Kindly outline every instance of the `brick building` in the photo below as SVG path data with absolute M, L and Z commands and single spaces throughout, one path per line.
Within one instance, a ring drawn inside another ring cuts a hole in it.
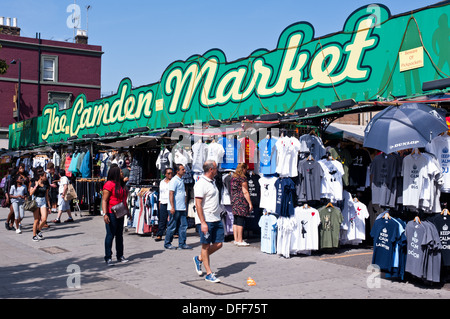
M 101 98 L 101 70 L 102 46 L 89 45 L 87 35 L 83 32 L 78 32 L 74 42 L 65 42 L 41 39 L 40 34 L 36 34 L 36 38 L 20 37 L 20 29 L 17 25 L 17 19 L 13 19 L 0 17 L 0 59 L 6 61 L 9 65 L 7 73 L 0 75 L 0 140 L 7 138 L 9 125 L 13 123 L 42 115 L 42 111 L 46 104 L 57 103 L 61 109 L 70 108 L 75 98 L 81 94 L 85 94 L 88 101 Z M 19 70 L 20 72 L 20 104 L 18 109 Z M 6 148 L 4 140 L 0 144 L 0 148 Z

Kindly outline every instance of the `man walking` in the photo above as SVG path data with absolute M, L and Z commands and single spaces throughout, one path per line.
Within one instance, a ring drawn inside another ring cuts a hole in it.
M 224 228 L 220 218 L 221 208 L 219 201 L 219 192 L 214 182 L 214 178 L 217 173 L 217 163 L 209 160 L 204 163 L 204 173 L 196 183 L 194 187 L 195 204 L 196 210 L 201 225 L 200 232 L 201 252 L 200 256 L 194 256 L 195 269 L 198 275 L 202 275 L 202 265 L 205 265 L 206 275 L 205 280 L 211 282 L 216 283 L 220 281 L 211 270 L 210 263 L 210 257 L 213 253 L 222 248 L 224 239 Z
M 183 249 L 193 249 L 186 244 L 186 234 L 188 225 L 187 222 L 186 193 L 184 183 L 182 178 L 185 173 L 185 167 L 181 164 L 176 164 L 176 175 L 170 180 L 169 187 L 169 196 L 168 209 L 170 213 L 168 226 L 167 228 L 164 246 L 167 249 L 177 249 L 172 244 L 173 237 L 178 225 L 179 227 L 179 244 L 178 248 Z

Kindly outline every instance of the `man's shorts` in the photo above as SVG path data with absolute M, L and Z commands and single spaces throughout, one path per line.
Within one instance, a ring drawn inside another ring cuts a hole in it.
M 222 221 L 218 221 L 216 222 L 207 222 L 209 236 L 206 238 L 205 234 L 201 231 L 201 227 L 199 223 L 198 228 L 198 229 L 200 236 L 200 242 L 203 244 L 219 243 L 224 242 L 224 229 Z

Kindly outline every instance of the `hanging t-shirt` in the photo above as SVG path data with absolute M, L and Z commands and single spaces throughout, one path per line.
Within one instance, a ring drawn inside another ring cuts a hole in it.
M 276 254 L 277 225 L 277 219 L 275 215 L 269 214 L 265 214 L 261 216 L 258 224 L 261 229 L 261 251 L 270 254 Z
M 300 150 L 300 143 L 298 139 L 293 137 L 282 137 L 276 142 L 277 156 L 277 161 L 276 172 L 282 177 L 294 177 L 298 176 L 298 153 Z
M 344 174 L 344 170 L 342 165 L 339 161 L 333 160 L 325 159 L 318 161 L 322 167 L 324 174 L 321 185 L 321 197 L 330 199 L 331 202 L 335 202 L 339 201 L 343 199 L 343 185 L 342 178 Z
M 192 171 L 196 173 L 203 173 L 203 165 L 206 161 L 208 153 L 208 147 L 206 143 L 198 142 L 196 142 L 192 147 L 193 156 L 192 159 Z
M 406 226 L 405 233 L 407 240 L 407 257 L 406 261 L 405 270 L 415 276 L 421 278 L 424 274 L 424 265 L 426 253 L 427 230 L 426 230 L 425 226 L 420 223 L 413 221 L 409 221 Z
M 277 180 L 277 178 L 273 176 L 271 177 L 266 177 L 264 176 L 259 179 L 259 182 L 261 190 L 260 207 L 266 209 L 268 212 L 275 213 L 276 209 L 276 191 L 275 184 Z
M 315 250 L 319 250 L 319 235 L 320 215 L 317 209 L 311 207 L 306 205 L 306 206 L 295 207 L 295 217 L 297 220 L 298 229 L 294 233 L 292 237 L 292 245 L 291 249 L 296 252 L 300 251 Z
M 394 207 L 396 203 L 397 185 L 397 179 L 401 174 L 401 162 L 398 155 L 390 154 L 381 154 L 376 156 L 370 166 L 370 173 L 372 177 L 371 189 L 372 193 L 372 203 L 382 206 Z
M 162 149 L 159 154 L 157 159 L 156 164 L 157 169 L 163 172 L 168 168 L 172 168 L 173 163 L 172 162 L 172 155 L 170 151 L 166 148 Z
M 439 163 L 443 176 L 443 181 L 442 192 L 446 193 L 450 193 L 450 136 L 446 134 L 438 136 L 433 139 L 430 144 L 427 145 L 426 150 L 431 153 L 435 155 Z
M 254 141 L 248 137 L 245 137 L 239 140 L 240 144 L 239 155 L 239 163 L 246 163 L 248 166 L 248 170 L 254 171 L 253 170 L 255 169 L 256 157 L 256 145 Z
M 444 215 L 446 214 L 437 214 L 428 220 L 434 224 L 436 228 L 439 235 L 442 246 L 441 252 L 443 265 L 446 266 L 450 266 L 450 214 Z
M 419 200 L 423 189 L 423 185 L 425 178 L 428 178 L 428 161 L 426 157 L 420 154 L 413 154 L 405 157 L 403 160 L 402 174 L 403 178 L 403 206 L 412 206 L 418 208 L 419 206 Z
M 321 165 L 316 161 L 305 160 L 299 164 L 299 171 L 300 183 L 299 192 L 297 193 L 299 201 L 307 201 L 320 200 L 322 191 L 321 193 L 322 178 L 324 177 L 324 173 Z
M 256 174 L 251 174 L 248 178 L 248 189 L 253 208 L 255 212 L 260 208 L 261 188 L 259 181 L 260 180 L 260 176 Z
M 219 139 L 218 143 L 222 145 L 225 151 L 225 153 L 223 156 L 223 160 L 221 164 L 221 168 L 224 169 L 236 169 L 239 162 L 238 159 L 239 152 L 240 146 L 240 142 L 235 138 L 230 138 L 226 137 L 228 138 L 223 138 Z
M 337 148 L 330 148 L 329 151 L 331 155 L 335 160 L 339 161 L 342 165 L 344 170 L 344 174 L 342 178 L 344 186 L 348 186 L 349 184 L 349 168 L 352 162 L 352 157 L 350 151 L 347 149 L 339 147 L 335 147 Z
M 310 153 L 310 155 L 312 155 L 315 160 L 319 160 L 326 154 L 326 150 L 320 137 L 314 135 L 308 134 L 304 134 L 299 138 L 300 146 L 300 152 Z
M 218 165 L 222 162 L 225 151 L 224 147 L 220 144 L 215 142 L 211 142 L 213 143 L 208 144 L 207 149 L 207 160 L 211 160 L 216 162 L 217 166 Z
M 339 246 L 339 242 L 340 226 L 343 220 L 343 217 L 340 209 L 336 207 L 328 207 L 324 206 L 318 210 L 320 215 L 321 222 L 320 233 L 320 248 L 336 248 Z
M 365 187 L 366 183 L 367 168 L 370 166 L 371 160 L 369 153 L 365 150 L 360 148 L 351 149 L 350 152 L 352 159 L 351 163 L 349 167 L 349 180 L 350 186 L 361 187 Z
M 294 201 L 295 185 L 291 178 L 280 178 L 275 182 L 276 194 L 276 206 L 275 213 L 279 216 L 289 217 L 294 215 L 295 211 L 294 210 Z
M 262 140 L 258 143 L 259 151 L 259 172 L 262 174 L 271 175 L 276 173 L 277 161 L 277 152 L 276 145 L 277 139 L 273 138 L 266 138 Z
M 378 218 L 375 222 L 373 227 L 370 233 L 374 240 L 372 263 L 378 265 L 382 270 L 386 270 L 390 271 L 393 264 L 394 253 L 395 243 L 400 237 L 398 223 L 392 219 L 388 218 Z
M 352 204 L 349 210 L 349 223 L 347 231 L 347 240 L 366 240 L 366 225 L 365 221 L 369 216 L 368 210 L 366 205 L 355 198 L 354 200 L 350 200 Z

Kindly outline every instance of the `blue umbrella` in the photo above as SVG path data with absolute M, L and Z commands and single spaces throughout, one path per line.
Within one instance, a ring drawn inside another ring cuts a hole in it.
M 364 146 L 378 150 L 388 154 L 397 151 L 408 149 L 424 147 L 435 137 L 449 129 L 446 122 L 445 116 L 441 115 L 439 110 L 423 103 L 408 103 L 399 106 L 393 105 L 388 107 L 376 115 L 367 126 L 365 132 Z

